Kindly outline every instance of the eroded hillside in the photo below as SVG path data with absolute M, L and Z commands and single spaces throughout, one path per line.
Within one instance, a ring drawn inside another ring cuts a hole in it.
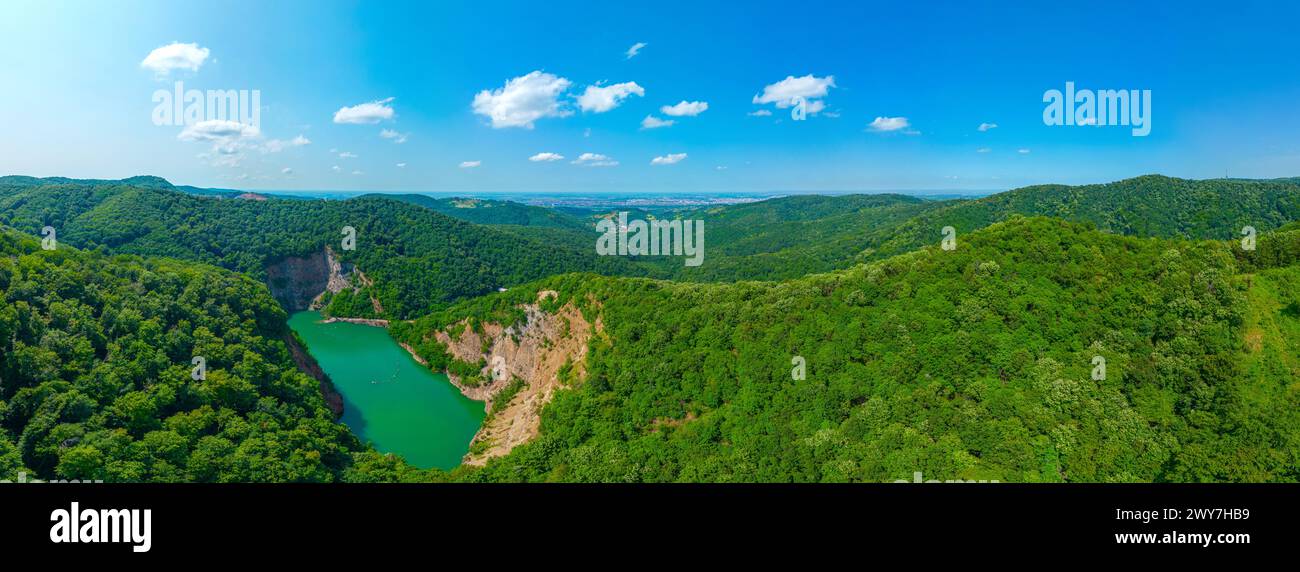
M 572 301 L 556 306 L 557 292 L 539 291 L 535 302 L 516 305 L 515 321 L 479 321 L 466 318 L 447 326 L 420 334 L 420 349 L 405 341 L 401 344 L 423 364 L 445 364 L 449 378 L 467 397 L 484 402 L 488 417 L 474 439 L 464 461 L 466 465 L 481 466 L 490 459 L 503 456 L 537 436 L 541 426 L 542 411 L 560 389 L 585 379 L 588 347 L 592 337 L 602 335 L 604 327 L 599 316 L 591 319 Z

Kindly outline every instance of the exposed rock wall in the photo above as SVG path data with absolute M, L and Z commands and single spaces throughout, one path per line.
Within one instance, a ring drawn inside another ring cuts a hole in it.
M 289 312 L 319 308 L 319 303 L 325 292 L 338 292 L 350 286 L 348 275 L 352 268 L 338 260 L 331 249 L 327 248 L 306 257 L 288 257 L 266 267 L 269 288 L 277 301 Z M 319 381 L 321 394 L 336 418 L 341 418 L 344 408 L 343 399 L 317 362 L 297 341 L 290 332 L 284 339 L 298 368 Z
M 292 359 L 300 370 L 318 380 L 320 390 L 329 408 L 337 420 L 341 418 L 344 410 L 344 399 L 334 386 L 331 380 L 308 351 L 300 345 L 291 332 L 284 335 L 284 340 L 290 351 Z
M 482 358 L 487 365 L 482 372 L 485 382 L 478 386 L 467 386 L 450 374 L 453 383 L 468 397 L 485 402 L 485 408 L 490 413 L 498 396 L 518 377 L 524 384 L 496 414 L 490 414 L 472 441 L 471 451 L 462 461 L 469 465 L 483 465 L 491 458 L 505 455 L 515 447 L 536 437 L 540 428 L 541 410 L 562 386 L 558 373 L 566 362 L 572 365 L 571 379 L 580 380 L 586 377 L 586 355 L 591 337 L 604 331 L 599 317 L 592 324 L 573 303 L 568 303 L 552 314 L 542 311 L 536 303 L 524 306 L 526 317 L 524 323 L 508 326 L 492 323 L 482 324 L 482 334 L 466 327 L 455 340 L 445 331 L 436 331 L 435 336 L 456 359 L 477 364 Z M 543 291 L 538 297 L 554 296 L 555 292 Z M 500 366 L 502 375 L 494 375 L 494 366 Z
M 349 275 L 352 271 L 351 265 L 343 263 L 337 259 L 329 247 L 305 257 L 287 257 L 267 266 L 268 285 L 273 295 L 288 312 L 319 308 L 319 300 L 325 292 L 337 293 L 343 289 L 351 286 Z

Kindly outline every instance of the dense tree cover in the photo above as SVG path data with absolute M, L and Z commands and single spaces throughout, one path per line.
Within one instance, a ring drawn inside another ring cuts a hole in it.
M 547 288 L 603 317 L 607 336 L 592 338 L 585 381 L 559 393 L 544 412 L 540 437 L 481 469 L 460 468 L 453 475 L 464 480 L 679 481 L 893 481 L 920 471 L 928 478 L 1016 481 L 1300 481 L 1300 395 L 1294 335 L 1300 327 L 1300 272 L 1294 266 L 1241 276 L 1235 242 L 1119 237 L 1055 219 L 1015 217 L 964 237 L 955 252 L 932 247 L 844 271 L 778 283 L 694 284 L 570 274 L 461 305 L 393 331 L 411 343 L 427 342 L 426 334 L 461 315 L 510 322 L 510 307 Z M 1268 323 L 1270 353 L 1252 352 L 1247 333 L 1258 323 Z M 806 380 L 792 380 L 793 357 L 806 359 Z M 1094 356 L 1106 359 L 1105 380 L 1093 380 Z
M 941 228 L 952 225 L 960 235 L 1015 216 L 1047 216 L 1092 224 L 1105 232 L 1137 236 L 1220 239 L 1235 237 L 1244 225 L 1265 232 L 1300 217 L 1300 187 L 1294 179 L 1261 180 L 1189 180 L 1158 176 L 1145 176 L 1107 184 L 1078 186 L 1046 185 L 1027 187 L 974 200 L 931 201 L 900 195 L 791 196 L 745 204 L 652 212 L 632 211 L 628 218 L 679 218 L 705 221 L 706 264 L 687 268 L 678 257 L 639 257 L 636 266 L 650 277 L 691 281 L 781 280 L 835 270 L 905 252 L 936 242 Z M 594 247 L 593 228 L 556 225 L 513 229 L 520 235 L 580 250 Z M 636 276 L 636 271 L 622 269 L 619 274 Z M 437 208 L 448 209 L 445 200 Z
M 654 277 L 696 281 L 777 280 L 833 270 L 910 251 L 937 241 L 942 227 L 951 226 L 961 235 L 1016 216 L 1046 216 L 1095 225 L 1099 230 L 1117 234 L 1155 237 L 1225 239 L 1237 236 L 1242 226 L 1252 226 L 1263 233 L 1300 217 L 1300 186 L 1292 180 L 1189 180 L 1158 176 L 1145 176 L 1106 184 L 1077 186 L 1053 185 L 1030 186 L 973 200 L 922 201 L 914 198 L 887 195 L 824 197 L 789 197 L 750 204 L 690 211 L 672 215 L 706 220 L 706 264 L 690 269 L 671 259 L 654 260 Z
M 13 480 L 26 471 L 29 478 L 119 481 L 228 482 L 428 479 L 428 475 L 364 446 L 328 411 L 315 380 L 296 370 L 283 340 L 288 334 L 285 315 L 262 284 L 228 271 L 183 261 L 102 255 L 69 249 L 43 251 L 35 238 L 0 228 L 0 478 Z M 205 357 L 206 378 L 196 381 L 191 377 L 194 356 Z
M 474 198 L 439 198 L 415 194 L 374 194 L 362 196 L 387 198 L 424 207 L 454 218 L 479 224 L 561 228 L 591 233 L 593 226 L 582 218 L 544 207 L 532 206 L 514 202 Z
M 154 184 L 145 186 L 103 183 L 24 184 L 0 184 L 0 222 L 36 235 L 46 224 L 55 228 L 61 241 L 83 248 L 105 247 L 109 252 L 177 257 L 217 265 L 264 280 L 266 265 L 288 256 L 306 256 L 331 244 L 343 259 L 355 264 L 376 282 L 370 293 L 379 299 L 388 316 L 405 317 L 425 313 L 460 298 L 483 294 L 502 287 L 569 270 L 636 275 L 642 273 L 622 257 L 597 257 L 593 246 L 574 248 L 491 227 L 467 223 L 420 207 L 378 197 L 359 198 L 345 201 L 312 201 L 277 199 L 255 201 L 193 196 Z M 357 230 L 356 250 L 339 249 L 344 226 Z
M 1054 217 L 1070 221 L 1091 223 L 1104 232 L 1135 236 L 1224 240 L 1238 236 L 1242 227 L 1251 226 L 1262 232 L 1272 230 L 1300 218 L 1300 185 L 1284 180 L 1247 180 L 1225 179 L 1192 180 L 1150 175 L 1105 184 L 1077 186 L 1043 185 L 1026 187 L 971 201 L 957 201 L 943 208 L 924 213 L 891 230 L 876 250 L 875 256 L 885 256 L 907 251 L 932 243 L 942 226 L 953 226 L 960 235 L 1016 215 Z

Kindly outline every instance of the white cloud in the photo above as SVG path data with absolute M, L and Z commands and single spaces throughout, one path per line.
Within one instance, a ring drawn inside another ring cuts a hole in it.
M 289 141 L 285 141 L 277 139 L 271 139 L 262 144 L 260 148 L 263 153 L 278 153 L 286 148 L 295 147 L 299 147 L 308 145 L 312 142 L 301 134 Z
M 388 104 L 394 101 L 393 96 L 385 99 L 364 103 L 353 106 L 340 108 L 334 115 L 333 122 L 337 124 L 374 124 L 386 120 L 391 120 L 394 116 L 394 109 Z
M 772 111 L 765 109 L 760 109 L 755 111 L 748 113 L 749 116 L 761 117 L 772 116 Z
M 355 176 L 365 174 L 361 171 L 359 170 L 355 170 L 350 173 Z
M 981 123 L 978 128 L 978 131 L 985 132 L 998 127 L 997 123 Z
M 573 113 L 561 107 L 558 97 L 570 87 L 571 82 L 567 79 L 539 71 L 533 71 L 526 75 L 508 80 L 502 88 L 490 91 L 484 90 L 478 93 L 473 100 L 472 106 L 474 113 L 490 117 L 494 128 L 518 127 L 532 129 L 536 120 L 547 117 L 565 117 Z
M 403 162 L 396 164 L 396 167 L 401 168 L 405 168 L 407 165 L 407 163 Z
M 141 67 L 148 69 L 154 72 L 156 76 L 164 77 L 174 70 L 187 70 L 196 73 L 210 55 L 210 49 L 200 47 L 197 43 L 184 44 L 175 42 L 155 49 L 140 62 Z
M 288 167 L 286 167 L 281 170 L 282 175 L 283 174 L 288 175 L 293 173 L 293 169 Z
M 1022 148 L 1018 150 L 1019 155 L 1020 154 L 1028 154 L 1031 152 L 1030 149 L 1026 148 Z
M 185 126 L 177 138 L 184 141 L 198 141 L 231 142 L 243 139 L 249 139 L 259 137 L 260 133 L 256 127 L 229 120 L 207 120 Z
M 660 119 L 652 115 L 649 115 L 645 117 L 641 123 L 642 129 L 652 129 L 671 126 L 675 124 L 675 120 L 666 120 Z
M 827 96 L 830 88 L 836 87 L 833 76 L 819 77 L 810 74 L 802 77 L 789 76 L 781 81 L 765 86 L 762 94 L 754 96 L 752 100 L 753 104 L 774 104 L 779 108 L 787 108 L 793 106 L 797 98 L 802 98 L 808 102 L 807 112 L 812 115 L 824 109 L 824 102 L 817 101 Z
M 357 158 L 357 155 L 353 153 L 344 151 L 346 152 L 338 153 L 338 157 L 342 159 L 346 159 Z
M 541 152 L 529 157 L 529 161 L 536 162 L 550 162 L 563 160 L 564 156 L 560 154 L 551 152 Z
M 669 165 L 677 163 L 687 158 L 687 153 L 676 153 L 674 154 L 669 154 L 665 156 L 659 156 L 652 159 L 651 165 Z
M 404 134 L 391 129 L 383 129 L 380 133 L 380 137 L 386 139 L 391 139 L 396 144 L 401 144 L 406 142 L 410 133 Z
M 481 166 L 481 161 L 465 161 L 460 163 L 459 167 L 463 169 L 475 168 Z
M 332 166 L 331 170 L 335 172 L 340 172 L 341 170 L 341 168 L 337 165 L 333 165 L 335 166 Z
M 578 105 L 583 112 L 603 113 L 615 108 L 631 95 L 644 96 L 645 92 L 643 88 L 634 82 L 625 82 L 606 86 L 596 85 L 588 86 L 583 94 L 577 98 Z
M 580 155 L 577 160 L 573 161 L 572 164 L 576 165 L 594 167 L 609 167 L 616 166 L 620 163 L 605 155 L 587 152 Z
M 982 148 L 977 149 L 977 153 L 989 153 L 991 152 L 991 148 L 986 147 L 982 147 Z
M 902 130 L 906 130 L 910 128 L 910 124 L 907 118 L 903 117 L 876 117 L 868 126 L 869 130 L 877 132 L 892 132 Z
M 689 102 L 683 100 L 677 104 L 670 106 L 663 106 L 660 110 L 663 114 L 676 117 L 687 116 L 696 116 L 708 109 L 708 103 L 699 101 Z
M 630 59 L 635 56 L 639 54 L 640 50 L 648 46 L 648 44 L 643 42 L 637 42 L 630 47 L 625 53 L 627 59 Z

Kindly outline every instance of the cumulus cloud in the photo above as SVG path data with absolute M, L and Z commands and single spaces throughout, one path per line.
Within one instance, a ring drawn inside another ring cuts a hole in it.
M 407 163 L 403 162 L 396 164 L 396 167 L 401 168 L 405 168 L 407 165 Z
M 293 169 L 288 167 L 286 167 L 281 170 L 282 175 L 283 174 L 288 175 L 293 173 Z
M 409 134 L 400 133 L 391 129 L 383 129 L 380 133 L 381 138 L 393 140 L 394 144 L 401 144 L 406 142 Z
M 615 108 L 631 95 L 644 96 L 645 92 L 643 88 L 634 82 L 625 82 L 606 86 L 596 85 L 588 86 L 583 94 L 577 98 L 578 105 L 583 112 L 603 113 Z
M 333 165 L 335 166 L 332 166 L 331 170 L 335 172 L 340 172 L 341 170 L 341 168 L 337 165 Z
M 477 168 L 481 165 L 481 161 L 476 160 L 474 161 L 464 161 L 459 164 L 459 167 L 463 169 Z
M 991 148 L 986 147 L 982 147 L 978 149 L 977 148 L 977 153 L 989 153 L 991 152 Z
M 536 162 L 550 162 L 563 160 L 564 156 L 560 154 L 551 152 L 541 152 L 529 157 L 529 161 Z
M 668 165 L 675 164 L 687 158 L 687 153 L 676 153 L 674 154 L 670 154 L 663 156 L 659 156 L 652 159 L 651 165 Z
M 287 148 L 304 146 L 308 145 L 312 142 L 301 134 L 291 140 L 285 141 L 277 139 L 272 139 L 267 141 L 260 146 L 260 150 L 264 153 L 278 153 Z
M 674 105 L 661 107 L 660 111 L 665 115 L 677 117 L 686 116 L 696 116 L 707 110 L 709 106 L 707 102 L 698 101 L 690 102 L 684 100 Z
M 651 115 L 645 117 L 641 123 L 642 129 L 652 129 L 672 126 L 675 122 L 675 120 L 664 120 Z
M 334 115 L 333 122 L 337 124 L 375 124 L 381 121 L 390 120 L 394 117 L 394 110 L 389 104 L 394 100 L 393 96 L 385 99 L 364 103 L 353 106 L 340 108 Z
M 824 109 L 825 104 L 819 100 L 827 96 L 830 88 L 836 87 L 833 76 L 817 77 L 810 74 L 802 77 L 789 76 L 781 81 L 765 86 L 762 93 L 754 96 L 752 100 L 753 104 L 774 104 L 779 108 L 787 108 L 793 106 L 799 98 L 803 98 L 807 103 L 807 112 L 814 115 Z
M 1019 155 L 1020 154 L 1028 154 L 1031 152 L 1030 149 L 1026 148 L 1022 148 L 1018 150 Z
M 345 151 L 338 154 L 338 158 L 345 159 L 357 158 L 357 155 L 353 153 Z
M 355 176 L 357 175 L 361 175 L 365 174 L 361 171 L 359 170 L 355 170 L 350 173 Z
M 177 137 L 184 141 L 199 141 L 228 142 L 259 137 L 261 132 L 255 127 L 234 121 L 217 119 L 198 122 L 186 126 Z
M 627 59 L 630 59 L 635 56 L 639 54 L 640 50 L 648 46 L 648 44 L 643 42 L 637 42 L 630 47 L 625 53 Z
M 749 116 L 761 117 L 772 116 L 772 111 L 765 109 L 760 109 L 755 111 L 748 113 Z
M 998 127 L 997 123 L 981 123 L 978 128 L 978 131 L 985 132 Z
M 893 132 L 898 131 L 911 132 L 909 120 L 905 117 L 876 117 L 868 126 L 869 130 L 877 132 Z
M 141 67 L 151 70 L 159 77 L 164 77 L 174 70 L 187 70 L 193 72 L 197 72 L 210 55 L 210 49 L 200 47 L 197 43 L 182 44 L 177 42 L 172 43 L 152 50 L 140 63 Z
M 503 87 L 495 90 L 483 90 L 476 95 L 472 104 L 474 113 L 489 117 L 493 128 L 519 127 L 532 129 L 536 120 L 548 117 L 563 117 L 573 114 L 562 106 L 558 98 L 571 86 L 571 82 L 564 78 L 539 71 L 533 71 L 528 74 L 508 80 Z
M 581 166 L 598 167 L 608 167 L 617 166 L 619 163 L 606 155 L 587 152 L 580 155 L 572 164 Z

